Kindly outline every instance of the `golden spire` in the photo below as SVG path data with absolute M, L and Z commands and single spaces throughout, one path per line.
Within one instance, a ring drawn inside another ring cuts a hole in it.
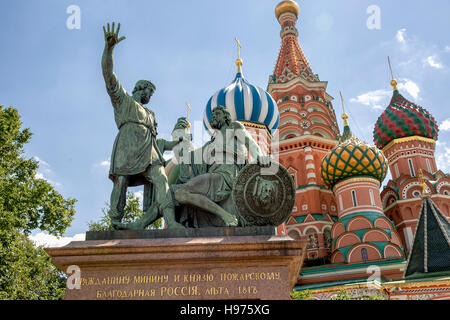
M 236 44 L 237 42 L 238 55 L 238 59 L 236 61 L 236 65 L 238 69 L 237 70 L 238 73 L 242 73 L 242 68 L 243 62 L 240 56 L 240 48 L 242 48 L 242 47 L 238 39 L 236 38 L 235 37 Z
M 187 131 L 188 133 L 191 126 L 189 122 L 189 113 L 191 110 L 191 108 L 189 102 L 186 102 L 187 110 L 187 117 L 186 119 L 188 123 L 187 127 Z
M 394 77 L 391 64 L 389 55 L 388 58 L 388 62 L 391 75 L 391 83 L 390 83 L 394 90 L 395 91 L 399 90 L 397 88 L 397 84 L 398 84 L 396 80 L 395 81 Z
M 286 0 L 282 1 L 276 6 L 275 13 L 277 19 L 284 13 L 285 13 L 289 12 L 294 14 L 298 17 L 300 10 L 298 5 L 295 1 L 291 0 Z
M 343 113 L 342 118 L 344 121 L 344 126 L 349 126 L 348 117 L 348 116 L 345 111 L 344 101 L 343 96 L 341 91 L 340 90 L 340 94 L 342 106 Z

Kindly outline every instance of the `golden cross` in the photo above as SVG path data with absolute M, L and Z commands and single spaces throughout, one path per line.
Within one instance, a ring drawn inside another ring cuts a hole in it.
M 189 122 L 189 113 L 191 110 L 191 108 L 189 102 L 186 102 L 187 110 L 187 117 L 186 119 L 188 123 L 188 124 L 187 128 L 188 132 L 191 126 Z
M 348 116 L 345 111 L 344 101 L 343 96 L 341 91 L 340 90 L 340 94 L 342 106 L 343 113 L 342 118 L 344 120 L 344 124 L 345 126 L 349 126 L 348 120 Z
M 388 55 L 388 62 L 391 75 L 392 80 L 391 81 L 391 86 L 395 89 L 393 90 L 397 90 L 397 83 L 398 85 L 397 81 L 394 78 L 393 72 L 391 64 L 390 58 Z
M 391 63 L 389 55 L 388 57 L 388 63 L 391 75 L 391 79 L 394 80 L 394 79 Z
M 340 94 L 342 106 L 343 114 L 345 114 L 344 100 L 343 97 L 342 93 L 340 90 Z
M 236 44 L 237 42 L 238 54 L 238 59 L 240 59 L 240 48 L 242 48 L 242 47 L 238 39 L 236 38 L 235 37 Z

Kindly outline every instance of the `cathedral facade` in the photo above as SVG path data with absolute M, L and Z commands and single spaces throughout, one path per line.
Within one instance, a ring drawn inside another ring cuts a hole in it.
M 304 264 L 295 290 L 311 290 L 315 299 L 329 299 L 344 289 L 356 296 L 378 294 L 389 299 L 450 299 L 450 176 L 437 168 L 434 152 L 438 134 L 437 122 L 428 111 L 403 97 L 394 78 L 391 83 L 393 90 L 392 100 L 374 125 L 373 143 L 361 140 L 353 134 L 342 100 L 344 130 L 340 130 L 333 103 L 333 98 L 327 91 L 327 82 L 320 79 L 308 62 L 298 40 L 299 33 L 296 27 L 300 10 L 296 1 L 284 0 L 275 7 L 275 16 L 280 25 L 281 47 L 266 91 L 253 85 L 243 77 L 242 60 L 238 57 L 236 78 L 231 84 L 215 93 L 208 101 L 204 115 L 204 126 L 211 132 L 209 123 L 212 109 L 219 105 L 226 106 L 234 120 L 240 121 L 252 134 L 266 154 L 271 153 L 290 173 L 295 183 L 296 199 L 292 213 L 285 223 L 276 229 L 279 234 L 287 234 L 293 239 L 307 241 L 307 250 Z M 380 191 L 389 169 L 392 178 Z M 276 140 L 276 148 L 271 148 L 270 141 Z
M 429 112 L 404 98 L 398 90 L 396 80 L 392 80 L 393 92 L 392 100 L 374 126 L 374 145 L 360 140 L 352 134 L 347 114 L 343 111 L 344 129 L 340 132 L 332 102 L 332 97 L 326 92 L 327 83 L 314 74 L 300 46 L 296 26 L 300 8 L 295 1 L 281 1 L 275 9 L 275 15 L 281 26 L 281 47 L 273 74 L 269 77 L 268 90 L 277 103 L 280 115 L 279 136 L 279 160 L 293 176 L 297 189 L 296 205 L 283 230 L 291 237 L 308 242 L 305 265 L 298 281 L 297 290 L 311 289 L 316 299 L 328 299 L 344 288 L 363 295 L 375 292 L 392 299 L 450 299 L 450 226 L 450 176 L 437 168 L 434 154 L 438 133 L 437 123 Z M 425 223 L 427 206 L 433 207 L 434 223 Z M 389 169 L 393 179 L 379 192 Z M 439 252 L 426 248 L 428 243 L 436 243 Z M 431 273 L 428 264 L 437 264 Z M 407 272 L 415 265 L 415 273 Z

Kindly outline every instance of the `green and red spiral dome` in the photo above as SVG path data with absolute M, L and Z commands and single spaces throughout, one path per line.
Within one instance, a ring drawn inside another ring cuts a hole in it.
M 374 141 L 376 146 L 381 149 L 387 145 L 392 141 L 396 139 L 414 136 L 418 136 L 427 138 L 437 140 L 438 136 L 438 126 L 433 116 L 423 108 L 407 100 L 400 94 L 398 90 L 395 90 L 391 101 L 388 107 L 379 118 L 375 124 L 374 135 Z

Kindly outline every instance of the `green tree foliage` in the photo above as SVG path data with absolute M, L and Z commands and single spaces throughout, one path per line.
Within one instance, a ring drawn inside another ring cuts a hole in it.
M 122 220 L 123 223 L 129 223 L 135 221 L 143 216 L 144 213 L 141 207 L 140 199 L 131 192 L 127 192 L 127 198 L 126 205 L 124 211 L 124 216 Z M 103 217 L 97 222 L 89 222 L 88 227 L 89 231 L 104 231 L 113 230 L 113 227 L 111 223 L 111 220 L 108 214 L 110 207 L 109 203 L 106 203 L 106 207 L 102 209 Z M 156 221 L 156 222 L 149 226 L 150 229 L 158 229 L 162 227 L 162 217 Z
M 311 291 L 312 290 L 305 290 L 297 291 L 295 290 L 291 292 L 291 299 L 294 300 L 316 300 L 313 295 Z
M 335 297 L 334 297 L 330 300 L 387 300 L 387 297 L 383 296 L 384 295 L 379 294 L 368 296 L 359 296 L 355 297 L 350 295 L 349 294 L 346 290 L 340 290 Z
M 21 129 L 22 123 L 18 111 L 11 107 L 5 109 L 0 105 L 0 299 L 50 299 L 61 298 L 64 286 L 63 280 L 64 276 L 50 264 L 48 255 L 40 248 L 36 248 L 27 236 L 36 228 L 56 236 L 62 236 L 73 219 L 75 199 L 65 199 L 45 180 L 36 177 L 36 171 L 39 166 L 37 160 L 24 158 L 24 145 L 30 141 L 32 135 L 29 129 Z
M 0 263 L 0 300 L 8 299 L 21 300 L 46 300 L 63 299 L 66 285 L 66 276 L 51 264 L 50 258 L 44 250 L 40 247 L 35 247 L 34 243 L 25 235 L 17 233 L 14 241 L 5 248 L 5 254 L 0 253 L 2 261 Z
M 388 300 L 388 298 L 387 297 L 380 294 L 373 295 L 369 296 L 363 296 L 361 295 L 356 297 L 349 294 L 346 290 L 342 289 L 334 296 L 329 300 Z M 293 290 L 291 293 L 291 299 L 294 300 L 316 300 L 313 295 L 311 290 L 303 290 L 299 291 Z

